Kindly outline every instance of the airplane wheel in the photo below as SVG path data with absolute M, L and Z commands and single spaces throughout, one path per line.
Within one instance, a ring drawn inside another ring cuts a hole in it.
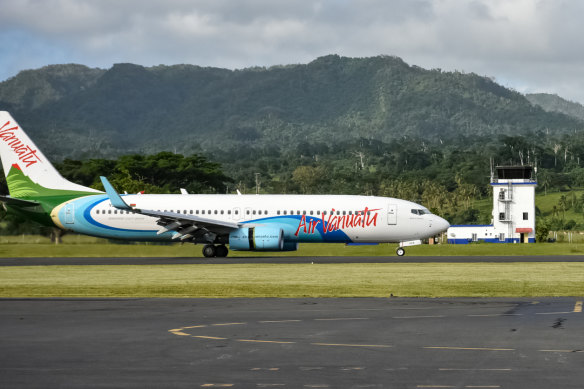
M 215 257 L 217 252 L 216 247 L 213 245 L 209 244 L 204 246 L 202 251 L 204 256 L 208 258 Z
M 216 246 L 216 256 L 219 257 L 227 257 L 228 253 L 229 252 L 227 247 L 224 245 L 218 245 L 220 246 Z
M 404 256 L 405 254 L 405 249 L 402 247 L 398 247 L 396 251 L 396 254 L 399 256 Z

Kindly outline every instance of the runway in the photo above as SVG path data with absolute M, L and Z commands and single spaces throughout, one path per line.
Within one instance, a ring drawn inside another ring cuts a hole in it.
M 581 388 L 584 380 L 584 317 L 581 298 L 450 299 L 363 298 L 325 299 L 0 299 L 0 381 L 2 388 L 58 388 L 62 387 L 101 388 L 386 388 Z
M 88 265 L 145 265 L 184 264 L 249 264 L 253 263 L 268 264 L 316 263 L 314 264 L 339 263 L 470 263 L 491 262 L 495 263 L 514 262 L 584 262 L 584 256 L 580 255 L 568 256 L 548 256 L 406 256 L 402 257 L 392 256 L 383 257 L 375 256 L 368 257 L 352 256 L 318 257 L 290 257 L 239 257 L 233 256 L 225 258 L 207 258 L 189 257 L 185 258 L 177 257 L 122 257 L 118 258 L 112 257 L 105 258 L 91 257 L 56 257 L 22 258 L 0 258 L 0 266 L 30 266 L 73 265 L 77 266 Z

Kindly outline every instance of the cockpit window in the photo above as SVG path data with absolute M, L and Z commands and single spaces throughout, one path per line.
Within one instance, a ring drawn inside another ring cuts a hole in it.
M 411 209 L 411 213 L 413 214 L 420 215 L 429 214 L 430 212 L 428 210 L 424 209 Z

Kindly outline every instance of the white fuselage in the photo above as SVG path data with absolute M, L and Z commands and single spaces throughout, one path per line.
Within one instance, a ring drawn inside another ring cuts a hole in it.
M 399 199 L 368 196 L 330 195 L 126 195 L 122 197 L 131 207 L 196 216 L 205 219 L 230 222 L 253 226 L 277 226 L 283 229 L 285 241 L 306 242 L 398 242 L 425 238 L 437 235 L 448 227 L 448 223 L 418 204 Z M 115 209 L 106 195 L 94 195 L 72 200 L 56 208 L 52 213 L 53 220 L 62 227 L 86 234 L 110 238 L 149 240 L 172 240 L 172 234 L 159 234 L 160 228 L 155 217 Z

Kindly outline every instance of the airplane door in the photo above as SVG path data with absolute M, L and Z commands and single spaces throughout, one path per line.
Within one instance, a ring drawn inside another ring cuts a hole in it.
M 74 203 L 67 203 L 65 206 L 65 223 L 68 224 L 74 224 Z
M 397 205 L 395 204 L 389 204 L 388 206 L 387 221 L 388 225 L 396 225 L 397 223 Z

